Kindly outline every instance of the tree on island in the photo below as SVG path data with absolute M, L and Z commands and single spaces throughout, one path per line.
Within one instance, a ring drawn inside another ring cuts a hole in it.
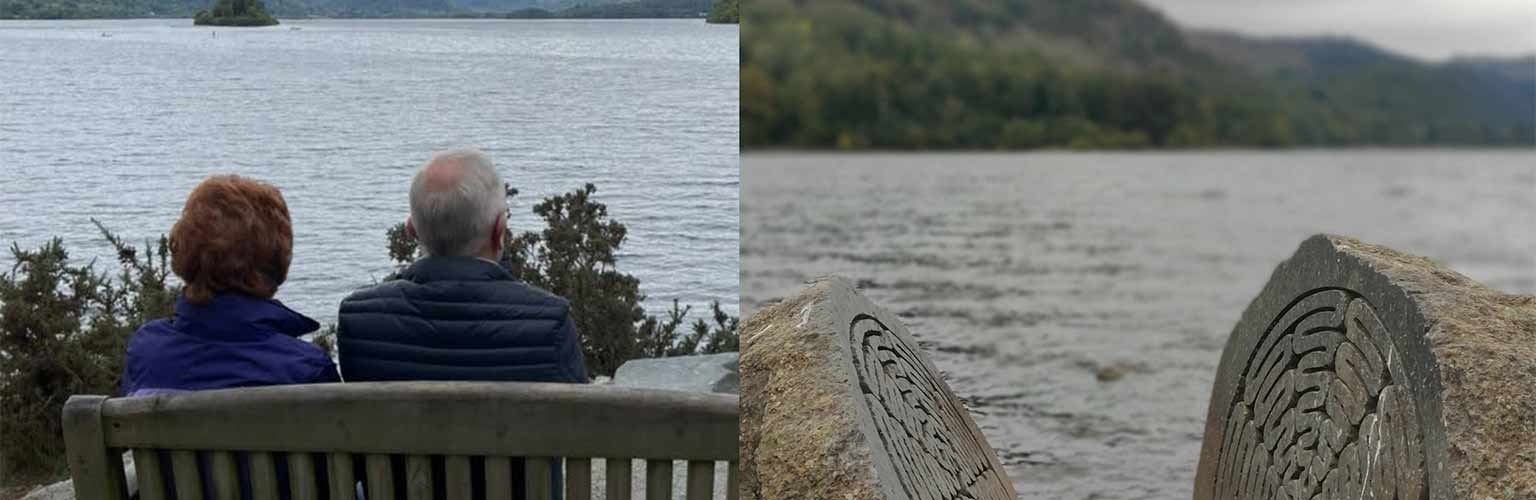
M 198 12 L 194 19 L 194 25 L 237 26 L 268 26 L 280 24 L 277 20 L 269 14 L 261 0 L 218 0 L 211 11 L 205 10 Z
M 720 0 L 715 3 L 708 16 L 707 22 L 711 23 L 730 24 L 740 24 L 739 9 L 739 0 Z

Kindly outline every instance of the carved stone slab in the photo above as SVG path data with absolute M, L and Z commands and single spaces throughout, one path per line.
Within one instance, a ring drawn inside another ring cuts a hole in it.
M 1536 394 L 1536 300 L 1497 293 L 1430 261 L 1342 237 L 1319 235 L 1306 240 L 1294 256 L 1279 266 L 1259 296 L 1250 304 L 1228 340 L 1215 380 L 1196 482 L 1196 499 L 1402 499 L 1507 498 L 1536 496 L 1536 409 L 1529 397 Z M 1527 398 L 1505 399 L 1504 390 L 1514 390 Z
M 1011 500 L 1017 497 L 994 451 L 907 330 L 896 317 L 858 294 L 846 280 L 832 278 L 819 281 L 800 294 L 762 311 L 742 325 L 742 497 L 755 500 L 811 498 L 914 500 Z
M 613 385 L 621 387 L 631 387 L 672 390 L 693 392 L 739 394 L 739 353 L 720 353 L 716 354 L 636 359 L 624 362 L 616 371 L 613 378 Z

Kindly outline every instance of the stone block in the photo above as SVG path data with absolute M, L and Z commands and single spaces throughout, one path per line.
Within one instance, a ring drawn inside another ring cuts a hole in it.
M 743 324 L 741 419 L 742 498 L 757 500 L 808 498 L 911 500 L 949 499 L 1010 500 L 1017 498 L 998 458 L 962 404 L 904 326 L 894 315 L 868 301 L 843 279 L 822 279 L 800 294 L 761 311 Z
M 1214 384 L 1196 482 L 1196 499 L 1304 498 L 1433 499 L 1536 498 L 1536 298 L 1496 292 L 1427 259 L 1338 236 L 1318 235 L 1304 241 L 1294 256 L 1280 264 L 1261 293 L 1252 301 L 1229 337 Z

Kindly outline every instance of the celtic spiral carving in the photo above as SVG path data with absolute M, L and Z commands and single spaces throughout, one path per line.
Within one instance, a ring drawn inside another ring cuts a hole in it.
M 990 448 L 969 423 L 969 417 L 938 377 L 925 366 L 920 353 L 878 319 L 868 315 L 860 315 L 851 320 L 850 342 L 857 388 L 867 405 L 885 451 L 890 458 L 895 474 L 908 498 L 940 500 L 961 499 L 1011 500 L 1002 479 L 993 467 Z
M 1309 291 L 1286 307 L 1264 332 L 1249 355 L 1228 410 L 1215 477 L 1216 499 L 1422 499 L 1427 497 L 1422 430 L 1402 356 L 1373 307 L 1354 291 L 1334 288 Z

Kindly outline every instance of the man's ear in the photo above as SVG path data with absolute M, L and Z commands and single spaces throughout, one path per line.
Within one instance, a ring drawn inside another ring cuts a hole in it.
M 408 217 L 405 226 L 406 234 L 409 239 L 414 241 L 418 239 L 416 229 L 412 220 L 410 217 Z
M 506 215 L 504 214 L 497 217 L 492 230 L 492 249 L 499 255 L 504 248 L 507 229 L 506 226 Z

